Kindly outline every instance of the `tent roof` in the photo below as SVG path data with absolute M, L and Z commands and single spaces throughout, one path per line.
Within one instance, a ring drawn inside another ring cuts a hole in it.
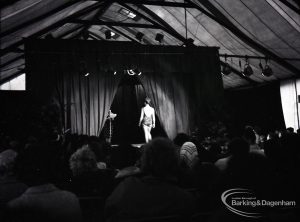
M 92 1 L 66 0 L 55 1 L 51 0 L 12 0 L 1 4 L 1 37 L 0 84 L 8 81 L 24 72 L 24 38 L 44 38 L 51 37 L 61 39 L 81 39 L 105 41 L 134 41 L 140 44 L 186 45 L 188 37 L 193 39 L 196 46 L 219 46 L 221 64 L 225 64 L 224 54 L 236 56 L 226 60 L 233 69 L 233 73 L 223 76 L 224 89 L 256 85 L 289 78 L 294 78 L 300 76 L 300 6 L 296 0 L 177 0 L 121 0 L 117 1 L 103 0 Z M 269 77 L 261 75 L 260 61 L 265 66 L 265 57 L 269 58 L 269 62 L 274 74 Z M 255 74 L 248 77 L 243 75 L 242 70 L 246 62 L 244 55 L 249 56 L 249 62 Z M 110 40 L 106 39 L 105 33 L 108 29 L 116 34 Z M 164 35 L 162 44 L 155 40 L 157 32 Z M 137 40 L 136 35 L 139 31 L 144 34 L 142 41 Z

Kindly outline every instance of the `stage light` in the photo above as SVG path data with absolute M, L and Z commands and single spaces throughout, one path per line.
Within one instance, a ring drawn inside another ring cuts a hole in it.
M 142 39 L 144 35 L 143 33 L 139 32 L 138 32 L 135 37 L 137 38 L 135 39 L 139 39 L 137 40 L 142 41 Z
M 225 54 L 225 64 L 223 65 L 222 72 L 224 75 L 229 75 L 232 71 L 231 67 L 230 66 L 227 62 L 227 54 Z
M 246 63 L 244 67 L 243 74 L 246 76 L 251 76 L 253 73 L 253 71 L 248 61 L 248 57 L 246 55 Z
M 194 43 L 194 39 L 190 38 L 188 38 L 186 42 L 186 46 L 188 47 L 192 47 L 195 46 Z
M 157 33 L 155 39 L 157 41 L 160 43 L 162 43 L 164 36 L 163 34 L 159 33 Z
M 269 65 L 268 64 L 268 59 L 266 59 L 266 64 L 264 68 L 262 70 L 262 75 L 268 77 L 272 76 L 273 75 L 273 71 Z
M 224 75 L 228 75 L 232 72 L 231 68 L 227 62 L 223 65 L 222 72 Z
M 111 39 L 112 35 L 111 31 L 110 30 L 106 30 L 105 33 L 105 38 L 107 39 Z

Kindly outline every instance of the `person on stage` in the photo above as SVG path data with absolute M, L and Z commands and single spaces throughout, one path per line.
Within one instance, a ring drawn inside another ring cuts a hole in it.
M 154 128 L 155 128 L 155 114 L 154 107 L 153 109 L 150 105 L 151 100 L 147 97 L 145 100 L 144 104 L 145 104 L 143 108 L 141 110 L 141 114 L 139 124 L 140 127 L 142 124 L 144 133 L 146 143 L 148 143 L 152 138 L 151 133 L 151 129 Z
M 110 144 L 111 142 L 113 130 L 113 127 L 112 122 L 117 115 L 117 114 L 112 113 L 112 112 L 113 111 L 109 110 L 106 120 L 104 128 L 104 131 L 106 142 Z

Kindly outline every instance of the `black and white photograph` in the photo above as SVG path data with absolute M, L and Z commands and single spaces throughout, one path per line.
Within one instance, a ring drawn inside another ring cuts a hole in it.
M 300 222 L 300 2 L 295 0 L 0 0 L 0 222 L 229 222 Z

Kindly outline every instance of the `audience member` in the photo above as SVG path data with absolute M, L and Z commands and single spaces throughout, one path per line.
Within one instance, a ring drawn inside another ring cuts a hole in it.
M 145 175 L 141 177 L 130 177 L 122 181 L 107 200 L 105 210 L 107 218 L 112 221 L 118 219 L 152 217 L 166 215 L 190 215 L 194 210 L 194 201 L 191 195 L 177 186 L 176 183 L 176 177 L 179 165 L 179 157 L 175 147 L 170 140 L 162 138 L 157 138 L 145 145 L 141 163 L 141 170 Z
M 70 168 L 72 172 L 73 176 L 71 179 L 71 185 L 70 189 L 75 193 L 80 196 L 101 196 L 105 197 L 107 195 L 112 191 L 113 187 L 113 178 L 116 172 L 112 170 L 106 169 L 99 169 L 97 165 L 97 159 L 95 153 L 90 149 L 88 145 L 84 145 L 83 147 L 79 149 L 71 156 L 70 161 Z
M 1 152 L 0 155 L 0 211 L 4 208 L 7 202 L 21 195 L 27 188 L 27 186 L 16 178 L 15 169 L 14 171 L 17 154 L 16 152 L 10 149 Z
M 47 149 L 47 145 L 39 144 L 37 145 L 28 146 L 21 156 L 18 163 L 21 177 L 29 187 L 22 195 L 8 203 L 8 212 L 9 218 L 13 221 L 29 221 L 33 222 L 38 221 L 59 221 L 63 222 L 68 221 L 81 221 L 81 212 L 78 199 L 74 194 L 67 191 L 60 190 L 50 182 L 53 171 L 53 158 L 52 150 Z

